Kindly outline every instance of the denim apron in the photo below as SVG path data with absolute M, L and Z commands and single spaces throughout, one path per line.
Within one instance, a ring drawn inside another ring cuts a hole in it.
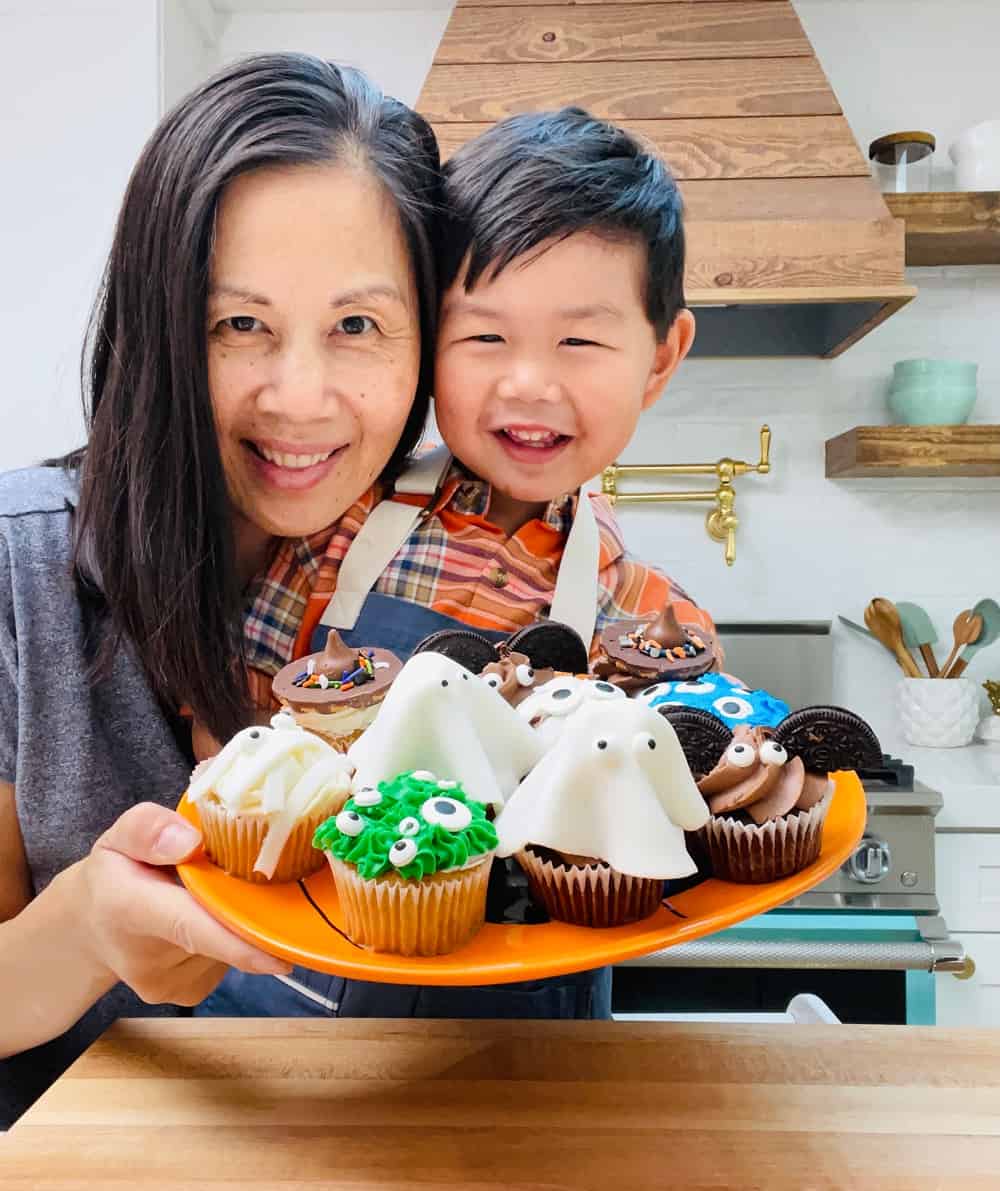
M 252 975 L 230 970 L 215 991 L 194 1010 L 194 1015 L 470 1018 L 611 1018 L 611 968 L 605 968 L 537 981 L 474 987 L 431 987 L 355 981 L 296 966 L 289 978 Z M 468 629 L 469 625 L 420 605 L 370 590 L 417 524 L 423 507 L 383 500 L 362 528 L 341 564 L 336 592 L 312 635 L 309 653 L 322 651 L 330 628 L 335 626 L 348 646 L 374 646 L 390 650 L 406 662 L 421 639 L 442 629 Z M 563 557 L 552 605 L 552 618 L 571 624 L 589 644 L 596 619 L 597 533 L 587 497 L 581 495 L 582 517 L 578 514 Z M 450 456 L 438 451 L 422 459 L 397 482 L 397 491 L 432 496 L 450 464 Z M 499 641 L 510 634 L 477 629 L 486 638 Z

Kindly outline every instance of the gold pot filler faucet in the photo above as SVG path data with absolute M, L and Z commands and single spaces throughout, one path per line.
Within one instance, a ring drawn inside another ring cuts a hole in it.
M 710 501 L 716 506 L 706 514 L 706 529 L 711 539 L 725 544 L 725 562 L 731 567 L 735 560 L 735 537 L 738 521 L 734 510 L 735 498 L 734 478 L 750 472 L 767 475 L 770 471 L 769 455 L 771 438 L 770 426 L 762 425 L 760 432 L 760 458 L 757 465 L 725 457 L 713 463 L 695 464 L 611 464 L 602 471 L 602 492 L 612 503 L 689 502 Z M 637 476 L 654 474 L 675 475 L 716 475 L 719 484 L 714 490 L 635 493 L 619 493 L 617 486 L 619 476 Z

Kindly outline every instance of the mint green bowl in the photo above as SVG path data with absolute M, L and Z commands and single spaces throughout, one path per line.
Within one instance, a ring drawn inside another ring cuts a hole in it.
M 967 421 L 976 402 L 977 388 L 963 385 L 949 385 L 942 383 L 911 383 L 892 385 L 888 395 L 888 404 L 894 423 L 910 425 L 960 425 Z
M 938 384 L 975 388 L 977 381 L 978 363 L 944 359 L 922 359 L 898 360 L 894 365 L 893 374 L 893 387 L 898 386 L 903 383 Z

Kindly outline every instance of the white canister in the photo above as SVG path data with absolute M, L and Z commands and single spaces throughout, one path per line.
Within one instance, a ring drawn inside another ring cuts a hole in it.
M 958 191 L 1000 190 L 1000 119 L 993 119 L 977 124 L 960 135 L 949 147 L 949 155 L 955 166 L 955 184 Z
M 897 705 L 904 737 L 910 744 L 923 747 L 960 747 L 971 743 L 980 717 L 980 703 L 979 686 L 969 678 L 963 676 L 949 679 L 903 678 L 897 688 Z

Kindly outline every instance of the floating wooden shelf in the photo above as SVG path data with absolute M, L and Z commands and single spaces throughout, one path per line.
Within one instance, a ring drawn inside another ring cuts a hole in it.
M 1000 425 L 928 426 L 889 425 L 856 427 L 826 442 L 826 478 L 884 477 L 1000 476 Z
M 911 266 L 950 266 L 1000 263 L 1000 191 L 960 192 L 889 194 L 883 196 L 892 214 L 905 221 L 906 265 Z

